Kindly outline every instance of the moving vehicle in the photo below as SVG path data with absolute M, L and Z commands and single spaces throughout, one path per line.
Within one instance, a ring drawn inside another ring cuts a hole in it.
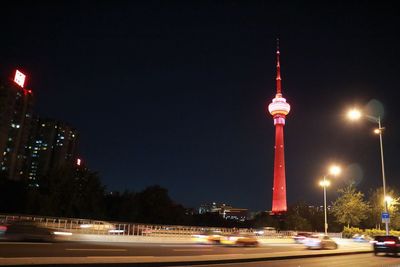
M 398 254 L 400 251 L 400 241 L 399 237 L 390 235 L 386 236 L 375 236 L 374 240 L 370 242 L 373 244 L 374 254 L 376 255 L 381 252 L 386 253 Z
M 276 233 L 276 229 L 273 227 L 261 227 L 263 228 L 258 228 L 253 231 L 254 234 L 258 236 L 268 235 L 272 235 Z
M 82 231 L 90 233 L 98 233 L 105 234 L 110 232 L 111 231 L 116 229 L 115 225 L 111 223 L 104 221 L 92 221 L 94 222 L 87 223 L 83 223 L 79 225 L 79 227 Z
M 363 235 L 355 234 L 352 239 L 353 239 L 354 242 L 370 242 L 371 240 L 371 238 L 370 237 L 363 234 L 361 234 Z
M 221 240 L 222 236 L 222 235 L 221 231 L 213 230 L 208 230 L 210 231 L 199 232 L 201 233 L 192 235 L 192 239 L 195 243 L 204 244 L 219 244 Z
M 300 244 L 305 243 L 303 242 L 307 239 L 306 238 L 311 236 L 312 235 L 311 233 L 303 232 L 299 232 L 294 236 L 293 237 L 294 242 Z
M 258 246 L 259 242 L 257 238 L 254 234 L 248 233 L 233 233 L 225 235 L 221 238 L 220 243 L 226 245 L 245 246 Z
M 329 236 L 325 235 L 311 235 L 304 240 L 303 244 L 309 249 L 336 249 L 338 248 L 338 244 L 332 239 Z
M 48 228 L 37 222 L 33 221 L 15 221 L 4 225 L 5 231 L 3 235 L 5 240 L 12 241 L 54 241 L 55 233 L 53 229 Z

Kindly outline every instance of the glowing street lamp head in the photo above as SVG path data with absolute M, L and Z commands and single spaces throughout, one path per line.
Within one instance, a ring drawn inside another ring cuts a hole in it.
M 387 196 L 384 198 L 384 202 L 388 204 L 389 205 L 391 205 L 392 201 L 393 203 L 393 198 L 391 196 Z
M 374 130 L 375 135 L 376 134 L 380 134 L 381 132 L 381 130 L 377 128 L 375 129 Z
M 328 180 L 321 180 L 319 183 L 319 185 L 323 187 L 327 187 L 330 186 L 330 181 Z
M 347 116 L 350 120 L 357 120 L 361 118 L 362 114 L 359 110 L 355 109 L 352 109 L 348 111 Z
M 331 165 L 333 166 L 330 166 L 329 170 L 329 174 L 336 176 L 340 174 L 341 172 L 342 171 L 340 167 L 336 165 Z

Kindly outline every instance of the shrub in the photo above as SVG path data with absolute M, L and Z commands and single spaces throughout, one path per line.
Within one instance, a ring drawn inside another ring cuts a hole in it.
M 385 230 L 371 229 L 362 229 L 354 227 L 344 227 L 342 234 L 342 237 L 345 238 L 351 238 L 356 234 L 362 235 L 363 234 L 371 237 L 379 235 L 385 235 Z M 400 236 L 400 231 L 390 230 L 390 235 L 399 236 Z

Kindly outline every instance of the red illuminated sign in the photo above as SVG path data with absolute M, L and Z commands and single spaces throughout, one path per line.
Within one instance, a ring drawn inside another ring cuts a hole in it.
M 17 69 L 15 74 L 14 81 L 14 82 L 20 86 L 20 87 L 24 87 L 24 86 L 26 75 L 21 72 L 18 70 Z

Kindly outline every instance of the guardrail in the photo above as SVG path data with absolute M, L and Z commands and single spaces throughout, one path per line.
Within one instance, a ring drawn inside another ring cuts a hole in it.
M 198 226 L 164 225 L 144 224 L 120 222 L 112 222 L 96 220 L 71 218 L 62 218 L 31 215 L 22 215 L 0 214 L 0 223 L 2 222 L 6 223 L 19 220 L 35 221 L 44 226 L 62 231 L 66 231 L 79 234 L 115 235 L 130 236 L 166 237 L 185 237 L 204 232 L 214 232 L 221 233 L 222 235 L 235 232 L 248 233 L 254 233 L 255 229 L 243 228 L 204 227 Z M 294 231 L 282 231 L 268 230 L 261 234 L 256 234 L 260 237 L 267 238 L 290 238 L 298 232 Z M 332 237 L 342 237 L 341 233 L 328 233 Z

